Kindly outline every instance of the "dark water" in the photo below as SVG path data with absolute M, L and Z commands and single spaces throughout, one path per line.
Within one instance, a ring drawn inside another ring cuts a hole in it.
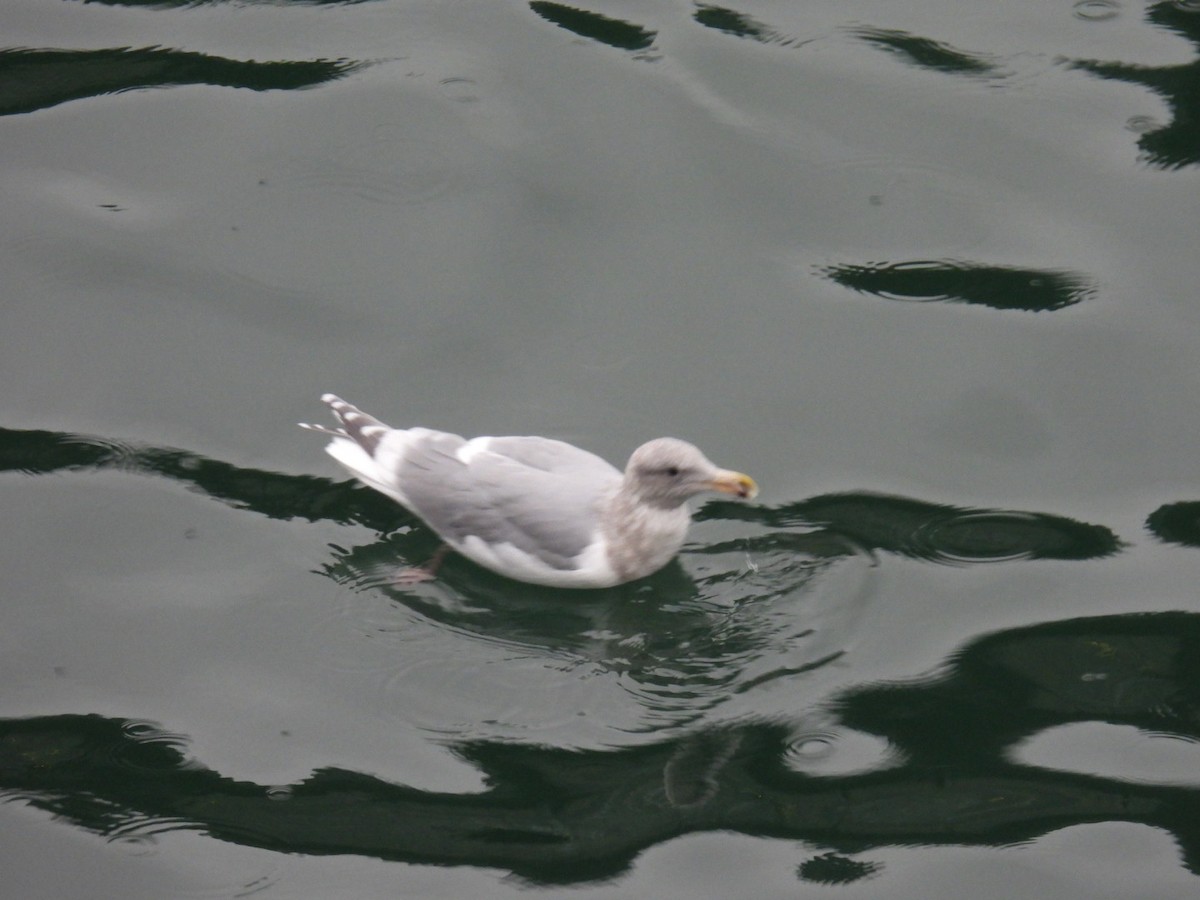
M 0 58 L 0 259 L 2 263 L 0 487 L 6 502 L 0 618 L 0 889 L 8 897 L 516 897 L 676 898 L 1193 897 L 1200 888 L 1200 478 L 1196 447 L 1200 176 L 1200 3 L 638 3 L 19 1 L 8 6 Z M 760 481 L 757 502 L 704 504 L 680 561 L 640 584 L 585 593 L 518 586 L 452 557 L 435 581 L 402 587 L 393 575 L 436 551 L 437 540 L 395 504 L 348 483 L 296 422 L 313 420 L 330 389 L 397 425 L 565 437 L 618 462 L 645 438 L 673 433 Z

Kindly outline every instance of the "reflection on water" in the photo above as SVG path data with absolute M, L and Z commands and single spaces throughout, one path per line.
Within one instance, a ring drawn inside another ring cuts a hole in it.
M 75 100 L 136 89 L 196 84 L 243 88 L 257 91 L 302 89 L 338 79 L 362 64 L 344 60 L 280 61 L 240 61 L 193 52 L 152 47 L 140 49 L 72 50 L 0 50 L 0 83 L 5 84 L 0 96 L 0 116 L 27 113 Z
M 762 686 L 816 673 L 842 656 L 872 592 L 874 560 L 879 553 L 959 565 L 1030 559 L 1086 560 L 1112 555 L 1123 546 L 1111 529 L 1043 513 L 962 508 L 864 492 L 820 496 L 773 508 L 712 501 L 698 512 L 699 523 L 738 522 L 751 532 L 736 538 L 689 544 L 679 560 L 644 581 L 600 591 L 570 592 L 510 582 L 459 557 L 449 556 L 434 582 L 407 586 L 396 581 L 397 570 L 429 559 L 439 547 L 437 538 L 394 502 L 350 483 L 243 468 L 184 451 L 43 431 L 0 430 L 0 470 L 38 474 L 109 469 L 166 478 L 233 507 L 279 519 L 325 520 L 371 528 L 378 536 L 359 546 L 333 546 L 319 573 L 351 590 L 341 614 L 325 619 L 312 639 L 320 663 L 336 670 L 377 672 L 381 690 L 412 724 L 443 735 L 522 735 L 534 730 L 544 739 L 588 745 L 657 734 L 758 709 Z M 579 710 L 590 710 L 586 729 L 579 722 Z M 463 723 L 447 732 L 447 720 Z
M 934 301 L 972 304 L 1000 310 L 1051 311 L 1074 305 L 1094 294 L 1094 285 L 1085 276 L 1063 271 L 1027 269 L 948 260 L 836 265 L 819 268 L 818 274 L 855 291 L 890 299 L 926 302 Z
M 0 50 L 0 79 L 5 83 L 0 115 L 26 113 L 76 99 L 140 88 L 187 84 L 207 84 L 263 90 L 296 89 L 332 81 L 363 64 L 350 60 L 240 61 L 180 50 L 148 47 L 139 49 L 63 50 L 14 48 Z M 1138 144 L 1152 165 L 1175 169 L 1200 161 L 1200 143 L 1194 111 L 1200 104 L 1200 62 L 1161 66 L 1064 58 L 1065 65 L 1107 79 L 1143 86 L 1162 98 L 1173 112 L 1169 124 L 1139 130 Z M 856 39 L 898 56 L 910 65 L 952 76 L 995 79 L 1004 75 L 1002 58 L 956 48 L 935 39 L 904 31 L 865 25 L 847 29 Z M 538 17 L 585 39 L 634 53 L 646 60 L 658 34 L 654 29 L 591 10 L 548 0 L 531 0 L 529 7 Z M 723 34 L 785 48 L 801 47 L 810 41 L 785 34 L 737 9 L 697 2 L 691 21 Z M 1200 17 L 1192 4 L 1164 0 L 1149 7 L 1147 18 L 1151 23 L 1200 47 Z M 90 0 L 105 5 L 175 9 L 229 2 L 225 0 Z M 1076 4 L 1076 14 L 1088 22 L 1106 18 L 1113 4 Z M 277 5 L 351 6 L 371 0 L 262 0 Z
M 1020 559 L 1080 560 L 1102 558 L 1120 551 L 1123 542 L 1108 528 L 1045 513 L 961 508 L 908 498 L 862 492 L 824 495 L 771 509 L 749 508 L 749 512 L 739 512 L 737 505 L 724 501 L 713 502 L 700 511 L 697 518 L 713 517 L 748 520 L 779 530 L 818 526 L 825 532 L 827 553 L 831 536 L 840 539 L 843 547 L 854 546 L 870 552 L 883 551 L 921 560 L 954 564 L 984 563 Z M 795 545 L 799 541 L 807 544 L 813 536 L 776 532 L 747 540 L 751 546 Z
M 704 729 L 642 747 L 580 752 L 535 745 L 468 741 L 455 746 L 457 755 L 483 772 L 488 789 L 475 795 L 446 794 L 394 785 L 364 773 L 323 768 L 297 784 L 283 786 L 234 781 L 187 758 L 177 736 L 94 715 L 47 716 L 0 721 L 0 788 L 6 797 L 43 809 L 86 830 L 111 837 L 193 828 L 222 840 L 289 853 L 344 853 L 421 863 L 500 867 L 537 883 L 572 883 L 614 876 L 648 848 L 686 833 L 722 830 L 801 841 L 829 850 L 799 863 L 800 877 L 835 884 L 872 874 L 878 864 L 845 856 L 903 842 L 1005 846 L 1076 824 L 1132 821 L 1173 833 L 1189 871 L 1200 873 L 1200 786 L 1175 786 L 1043 769 L 1014 760 L 1013 745 L 1041 732 L 1077 722 L 1105 722 L 1200 743 L 1200 614 L 1164 613 L 1073 619 L 999 632 L 971 643 L 931 679 L 854 688 L 833 699 L 828 740 L 859 731 L 878 737 L 893 749 L 880 765 L 866 772 L 809 775 L 789 748 L 793 741 L 785 725 L 762 723 Z
M 413 536 L 407 533 L 338 554 L 323 571 L 361 594 L 344 618 L 325 622 L 325 631 L 354 629 L 395 650 L 385 690 L 402 698 L 405 720 L 444 734 L 447 720 L 462 721 L 467 733 L 523 734 L 535 728 L 540 738 L 562 744 L 589 743 L 579 718 L 586 717 L 591 741 L 628 742 L 631 735 L 657 733 L 694 723 L 718 708 L 733 716 L 743 705 L 738 698 L 762 683 L 818 670 L 842 656 L 850 625 L 868 600 L 863 574 L 870 563 L 844 548 L 841 558 L 806 557 L 795 547 L 752 553 L 758 571 L 739 571 L 739 555 L 714 552 L 693 576 L 678 562 L 642 582 L 599 591 L 571 592 L 508 583 L 464 560 L 449 558 L 436 583 L 395 587 L 396 548 Z M 336 668 L 352 665 L 358 649 L 333 638 L 327 643 L 351 659 L 329 661 Z M 390 611 L 380 606 L 380 596 L 390 600 Z M 425 709 L 430 695 L 435 695 L 435 708 Z M 422 533 L 426 548 L 437 545 Z
M 854 31 L 855 35 L 866 42 L 895 54 L 915 66 L 950 74 L 976 76 L 996 74 L 999 68 L 994 60 L 979 54 L 970 54 L 934 40 L 909 34 L 902 31 L 874 28 L 859 28 Z
M 1111 529 L 1045 513 L 964 508 L 866 492 L 823 495 L 773 508 L 714 501 L 699 510 L 697 533 L 722 522 L 748 534 L 687 545 L 679 560 L 647 579 L 603 591 L 565 591 L 510 582 L 457 556 L 448 557 L 435 581 L 411 585 L 396 580 L 399 569 L 428 560 L 440 547 L 436 537 L 393 501 L 348 482 L 246 469 L 184 451 L 52 432 L 0 429 L 0 470 L 39 474 L 67 471 L 114 470 L 166 478 L 235 508 L 279 519 L 323 520 L 371 528 L 377 536 L 357 546 L 334 546 L 318 573 L 348 588 L 341 611 L 323 620 L 311 639 L 317 663 L 335 670 L 374 672 L 386 708 L 402 710 L 406 722 L 445 738 L 537 736 L 560 746 L 612 746 L 763 712 L 764 687 L 816 674 L 845 654 L 861 612 L 870 604 L 879 553 L 959 566 L 1035 559 L 1086 560 L 1113 555 L 1124 546 Z
M 1151 127 L 1139 135 L 1138 145 L 1152 165 L 1172 169 L 1200 162 L 1200 130 L 1195 110 L 1200 109 L 1200 61 L 1161 66 L 1093 60 L 1061 58 L 1062 64 L 1107 79 L 1143 86 L 1162 98 L 1171 109 L 1171 122 L 1161 127 Z M 1003 57 L 958 49 L 933 38 L 904 31 L 870 26 L 857 26 L 847 30 L 859 40 L 893 54 L 910 65 L 951 76 L 997 79 L 1006 75 Z M 783 46 L 801 46 L 807 41 L 790 38 L 745 13 L 725 7 L 697 4 L 694 21 L 728 35 Z M 1193 3 L 1163 0 L 1148 7 L 1147 21 L 1200 47 L 1200 12 Z M 1111 18 L 1120 11 L 1115 3 L 1076 3 L 1075 14 L 1081 19 L 1095 22 Z
M 283 540 L 321 532 L 336 545 L 275 561 L 315 586 L 311 606 L 293 602 L 286 576 L 267 584 L 265 603 L 173 615 L 93 604 L 100 636 L 57 643 L 92 588 L 119 590 L 72 554 L 62 580 L 72 584 L 40 610 L 27 586 L 61 561 L 63 531 L 19 535 L 45 557 L 14 574 L 19 714 L 0 722 L 0 796 L 141 853 L 178 829 L 282 853 L 501 868 L 537 883 L 580 883 L 618 873 L 680 835 L 726 832 L 799 842 L 795 870 L 803 881 L 844 886 L 880 872 L 879 847 L 1010 846 L 1063 827 L 1131 821 L 1171 834 L 1192 871 L 1200 869 L 1200 784 L 1149 780 L 1160 773 L 1122 761 L 1120 750 L 1169 740 L 1184 758 L 1198 746 L 1200 616 L 1163 613 L 1066 620 L 1011 629 L 966 642 L 934 675 L 847 687 L 865 639 L 884 649 L 866 664 L 895 672 L 890 633 L 866 634 L 898 584 L 947 621 L 908 624 L 957 635 L 980 629 L 923 591 L 994 586 L 1001 622 L 1063 601 L 1077 609 L 1148 573 L 1129 608 L 1165 605 L 1200 548 L 1200 504 L 1187 489 L 1155 510 L 1120 511 L 1124 530 L 1052 511 L 1105 510 L 1148 484 L 1183 483 L 1103 440 L 1118 423 L 1167 442 L 1185 314 L 1121 298 L 1156 297 L 1192 283 L 1168 266 L 1172 185 L 1200 158 L 1195 1 L 1123 7 L 1117 28 L 1093 24 L 1112 4 L 1068 3 L 1045 33 L 986 33 L 965 18 L 940 35 L 937 16 L 889 11 L 566 0 L 471 8 L 351 0 L 80 0 L 24 5 L 26 36 L 42 14 L 65 31 L 0 53 L 2 119 L 18 160 L 41 149 L 53 196 L 71 203 L 32 204 L 11 294 L 28 307 L 31 348 L 16 403 L 51 422 L 89 407 L 92 422 L 119 410 L 161 418 L 146 398 L 194 388 L 209 413 L 249 344 L 247 366 L 284 381 L 339 357 L 375 360 L 384 381 L 407 372 L 375 351 L 427 345 L 434 328 L 404 313 L 414 307 L 456 334 L 496 323 L 518 297 L 532 315 L 500 336 L 501 385 L 533 408 L 572 393 L 578 362 L 545 348 L 588 345 L 604 361 L 585 386 L 615 407 L 660 345 L 670 377 L 648 396 L 648 416 L 672 392 L 705 385 L 708 340 L 688 343 L 688 315 L 736 283 L 730 335 L 777 337 L 745 345 L 733 400 L 768 391 L 800 405 L 805 375 L 825 374 L 890 416 L 905 391 L 871 381 L 861 337 L 875 299 L 934 303 L 920 308 L 922 346 L 944 335 L 953 355 L 909 353 L 894 378 L 941 385 L 987 376 L 973 354 L 1000 352 L 998 342 L 1022 341 L 1020 357 L 1063 366 L 1063 379 L 1026 374 L 1014 390 L 1046 391 L 1061 451 L 1100 436 L 1094 455 L 1053 457 L 1071 476 L 1055 484 L 1049 511 L 977 508 L 962 479 L 940 485 L 955 505 L 864 490 L 787 500 L 776 507 L 709 503 L 678 562 L 636 586 L 567 597 L 505 580 L 453 558 L 435 583 L 397 585 L 402 565 L 422 564 L 438 541 L 409 514 L 370 489 L 100 436 L 0 428 L 0 472 L 38 495 L 52 472 L 75 483 L 110 471 L 139 482 L 123 514 L 141 517 L 138 498 L 159 484 L 234 511 L 215 517 Z M 84 207 L 138 215 L 140 188 L 102 194 L 87 185 L 165 183 L 198 213 L 171 248 L 173 309 L 126 302 L 124 269 L 160 272 L 166 239 L 92 255 Z M 216 85 L 271 92 L 324 85 L 364 64 L 412 54 L 321 103 L 255 96 L 255 147 L 203 90 L 203 106 L 143 125 L 128 94 L 117 117 L 73 100 L 170 85 Z M 279 261 L 322 247 L 366 306 L 308 302 L 321 291 L 279 289 L 259 332 L 217 321 L 245 320 L 245 295 L 213 301 L 221 269 L 273 285 L 286 274 Z M 332 751 L 296 729 L 299 765 L 337 763 L 300 778 L 222 755 L 276 708 L 289 725 L 333 719 Z M 147 646 L 164 655 L 200 647 L 179 679 L 214 668 L 246 690 L 243 709 L 207 718 L 136 664 Z M 430 789 L 429 772 L 396 751 L 392 733 L 435 756 L 447 746 L 486 786 L 473 794 Z M 822 296 L 800 305 L 773 259 L 819 261 Z M 447 378 L 394 379 L 415 395 L 433 385 L 454 392 L 489 368 L 491 344 Z M 196 329 L 196 341 L 142 361 L 135 335 Z M 337 39 L 348 59 L 288 60 L 287 41 Z M 226 196 L 270 170 L 260 189 L 236 198 L 266 226 L 252 239 Z M 776 414 L 758 440 L 778 457 L 792 445 L 792 420 Z M 989 498 L 1064 469 L 997 473 Z M 64 491 L 43 522 L 88 530 Z M 272 694 L 280 655 L 313 681 Z M 373 759 L 344 752 L 381 724 L 382 749 Z M 608 314 L 600 295 L 635 287 L 640 301 Z M 57 646 L 107 657 L 109 682 Z M 1122 571 L 1094 598 L 1071 579 Z M 120 347 L 94 340 L 90 322 L 115 321 Z M 38 681 L 57 661 L 86 687 Z M 177 558 L 148 558 L 167 578 L 191 579 Z M 1111 387 L 1113 419 L 1080 424 Z M 933 479 L 960 442 L 919 461 Z M 378 234 L 396 278 L 386 278 L 369 242 Z M 119 393 L 175 372 L 161 392 Z M 339 719 L 321 705 L 332 695 L 352 702 Z M 1153 171 L 1133 172 L 1134 141 Z M 1098 486 L 1072 504 L 1071 485 Z
M 40 475 L 66 471 L 111 470 L 166 478 L 235 508 L 244 509 L 272 518 L 287 519 L 324 520 L 363 525 L 385 533 L 416 520 L 394 502 L 347 482 L 336 483 L 322 477 L 289 475 L 242 467 L 183 450 L 125 443 L 104 438 L 59 432 L 0 428 L 0 470 Z
M 800 570 L 787 569 L 787 577 L 802 581 L 826 561 L 880 550 L 919 559 L 959 563 L 988 562 L 1011 559 L 1095 559 L 1119 552 L 1122 541 L 1107 527 L 1044 513 L 966 508 L 868 492 L 823 495 L 773 508 L 721 501 L 708 502 L 694 515 L 697 521 L 736 521 L 759 525 L 768 532 L 705 547 L 687 546 L 684 555 L 742 554 L 754 569 L 772 568 L 772 555 L 789 551 L 801 558 Z M 0 470 L 39 475 L 62 471 L 115 470 L 168 478 L 224 503 L 273 518 L 360 524 L 378 531 L 388 542 L 353 551 L 339 550 L 324 573 L 341 582 L 374 588 L 387 586 L 373 558 L 381 554 L 419 565 L 439 546 L 406 510 L 371 490 L 317 476 L 291 475 L 241 467 L 182 450 L 130 444 L 103 438 L 59 432 L 0 428 Z M 709 594 L 729 579 L 728 568 L 689 579 L 674 565 L 642 582 L 592 594 L 597 597 L 628 596 L 649 586 L 668 602 Z M 510 600 L 513 583 L 452 557 L 441 576 L 477 601 Z M 747 594 L 740 599 L 765 599 L 788 584 L 758 585 L 749 577 L 742 586 L 728 585 Z M 562 596 L 558 590 L 521 584 L 522 595 L 533 602 Z
M 1196 111 L 1200 106 L 1200 62 L 1194 60 L 1183 64 L 1155 66 L 1140 64 L 1064 58 L 1062 62 L 1072 68 L 1088 72 L 1103 78 L 1142 86 L 1160 96 L 1171 109 L 1171 121 L 1163 127 L 1148 129 L 1138 136 L 1138 145 L 1151 163 L 1162 168 L 1176 168 L 1200 162 L 1200 136 Z M 854 33 L 863 40 L 896 54 L 915 66 L 952 75 L 994 76 L 1000 73 L 1000 60 L 984 55 L 964 52 L 930 39 L 902 32 L 872 28 L 860 28 Z M 1164 0 L 1149 7 L 1147 17 L 1149 22 L 1190 42 L 1200 49 L 1200 12 L 1192 4 Z M 1086 21 L 1103 21 L 1120 13 L 1115 3 L 1076 3 L 1075 14 Z
M 732 9 L 706 4 L 697 4 L 694 20 L 701 25 L 733 36 L 750 39 L 766 44 L 773 44 L 786 47 L 796 47 L 808 42 L 783 34 L 743 13 Z
M 1146 524 L 1147 529 L 1162 541 L 1190 547 L 1200 547 L 1200 501 L 1183 501 L 1165 504 L 1149 515 Z
M 1076 59 L 1065 61 L 1073 68 L 1088 72 L 1102 78 L 1144 87 L 1161 97 L 1171 110 L 1171 120 L 1165 126 L 1144 131 L 1138 138 L 1138 144 L 1148 160 L 1155 166 L 1172 169 L 1200 163 L 1200 118 L 1196 115 L 1200 107 L 1200 61 L 1196 60 L 1181 64 L 1155 66 L 1142 64 Z M 1146 18 L 1155 25 L 1190 42 L 1196 49 L 1200 51 L 1200 10 L 1193 4 L 1165 0 L 1149 7 Z
M 653 43 L 656 33 L 633 23 L 613 18 L 594 12 L 546 0 L 532 0 L 529 5 L 532 10 L 543 18 L 581 37 L 624 50 L 639 51 L 648 49 Z

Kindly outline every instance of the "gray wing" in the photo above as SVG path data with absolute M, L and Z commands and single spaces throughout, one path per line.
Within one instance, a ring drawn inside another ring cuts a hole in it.
M 468 453 L 474 446 L 453 435 L 432 434 L 408 445 L 396 475 L 411 508 L 447 541 L 458 544 L 473 535 L 488 543 L 509 543 L 556 569 L 570 569 L 572 560 L 592 541 L 598 517 L 598 501 L 617 485 L 622 474 L 599 457 L 565 443 L 539 437 L 508 437 L 487 439 L 487 451 Z M 467 447 L 469 460 L 464 464 L 457 452 Z

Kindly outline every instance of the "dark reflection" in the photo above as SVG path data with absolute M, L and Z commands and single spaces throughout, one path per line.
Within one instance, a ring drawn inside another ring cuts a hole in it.
M 857 552 L 843 541 L 838 555 L 819 560 L 801 546 L 754 550 L 755 572 L 745 570 L 746 550 L 688 549 L 684 554 L 687 571 L 678 559 L 647 579 L 607 589 L 571 592 L 567 601 L 562 590 L 510 582 L 459 557 L 448 556 L 434 586 L 396 585 L 397 558 L 422 560 L 436 548 L 436 539 L 422 528 L 353 548 L 334 547 L 332 557 L 318 571 L 354 591 L 366 591 L 470 641 L 545 660 L 550 670 L 536 677 L 537 690 L 575 689 L 582 680 L 600 676 L 633 701 L 621 722 L 608 726 L 624 733 L 652 732 L 688 726 L 764 682 L 814 673 L 844 656 L 848 627 L 867 600 L 857 580 L 842 573 L 863 568 L 849 559 Z M 696 788 L 681 787 L 680 797 Z
M 867 42 L 899 56 L 912 65 L 950 74 L 987 75 L 996 73 L 998 69 L 994 62 L 986 56 L 964 52 L 928 38 L 918 37 L 903 31 L 871 28 L 858 28 L 852 33 Z
M 140 49 L 123 48 L 99 50 L 40 50 L 14 49 L 0 50 L 0 115 L 27 113 L 73 100 L 136 89 L 196 84 L 243 88 L 259 91 L 304 89 L 337 79 L 361 64 L 345 60 L 279 61 L 239 61 L 192 52 L 153 47 Z
M 359 855 L 417 863 L 502 868 L 539 884 L 583 882 L 617 875 L 648 848 L 685 834 L 723 830 L 811 843 L 826 850 L 798 866 L 801 878 L 841 884 L 871 875 L 878 865 L 846 857 L 880 847 L 912 843 L 1005 846 L 1074 825 L 1104 822 L 1138 823 L 1173 833 L 1190 872 L 1200 866 L 1200 790 L 1045 769 L 1015 761 L 1013 744 L 1049 728 L 1081 722 L 1104 722 L 1200 742 L 1200 616 L 1183 612 L 1075 619 L 1005 631 L 972 642 L 935 676 L 921 681 L 865 686 L 836 697 L 831 709 L 839 727 L 877 735 L 893 748 L 882 767 L 858 774 L 813 776 L 788 765 L 789 735 L 784 725 L 754 724 L 712 729 L 646 746 L 605 751 L 577 751 L 504 743 L 463 743 L 455 751 L 484 775 L 487 788 L 478 794 L 444 794 L 396 785 L 362 773 L 326 767 L 288 788 L 231 780 L 187 757 L 179 737 L 144 724 L 83 714 L 0 720 L 0 788 L 8 798 L 45 810 L 88 831 L 119 839 L 187 828 L 221 840 L 287 853 Z
M 1170 122 L 1159 128 L 1152 128 L 1139 135 L 1138 145 L 1151 164 L 1164 168 L 1172 169 L 1200 162 L 1200 59 L 1181 64 L 1153 66 L 1137 64 L 1091 60 L 1066 60 L 1070 66 L 1107 79 L 1145 87 L 1161 97 L 1171 110 Z M 1148 7 L 1147 18 L 1151 23 L 1188 41 L 1200 52 L 1200 14 L 1192 3 L 1161 2 Z
M 1172 65 L 1151 65 L 1083 59 L 1063 59 L 1065 65 L 1108 79 L 1147 88 L 1162 98 L 1170 109 L 1170 121 L 1161 127 L 1139 127 L 1138 145 L 1150 163 L 1161 168 L 1173 169 L 1200 162 L 1200 60 Z M 899 56 L 912 65 L 937 72 L 978 77 L 995 77 L 1003 74 L 996 59 L 982 54 L 965 52 L 934 40 L 900 31 L 861 27 L 853 32 L 864 41 Z M 1147 18 L 1152 24 L 1181 37 L 1200 50 L 1200 16 L 1194 3 L 1165 0 L 1148 7 Z
M 1110 556 L 1124 546 L 1109 528 L 1043 513 L 965 508 L 882 494 L 852 492 L 824 495 L 774 508 L 723 501 L 710 502 L 697 511 L 695 519 L 749 521 L 774 531 L 740 540 L 735 545 L 754 554 L 801 548 L 807 557 L 818 560 L 845 557 L 859 551 L 886 551 L 913 558 L 958 564 L 1018 558 L 1080 560 Z M 383 552 L 400 551 L 407 559 L 424 560 L 437 548 L 437 539 L 424 528 L 413 528 L 419 521 L 391 500 L 354 482 L 244 468 L 179 449 L 135 445 L 68 433 L 0 428 L 0 470 L 31 474 L 111 469 L 170 478 L 223 503 L 273 518 L 360 524 L 377 531 L 390 542 Z M 349 581 L 370 570 L 376 549 L 355 561 L 347 550 L 328 573 Z M 477 579 L 481 569 L 451 556 L 444 572 L 486 595 L 488 586 Z M 677 567 L 670 567 L 648 580 L 658 586 L 676 589 L 688 579 Z M 532 587 L 531 595 L 559 596 L 555 589 Z M 721 543 L 704 549 L 708 553 L 726 552 L 730 547 Z
M 330 520 L 344 524 L 360 524 L 385 534 L 417 520 L 388 498 L 350 482 L 336 482 L 317 476 L 285 474 L 241 467 L 182 450 L 124 443 L 89 436 L 49 431 L 0 428 L 0 470 L 37 474 L 74 471 L 111 470 L 164 477 L 228 505 L 278 519 Z
M 693 19 L 699 24 L 733 36 L 754 40 L 762 43 L 786 46 L 798 46 L 807 42 L 783 34 L 755 20 L 747 14 L 735 10 L 708 4 L 698 4 Z
M 837 885 L 855 882 L 872 876 L 882 869 L 881 863 L 854 860 L 840 854 L 828 853 L 817 856 L 804 862 L 798 867 L 797 874 L 804 880 L 827 885 Z
M 549 627 L 566 635 L 579 633 L 578 626 L 590 620 L 591 608 L 582 604 L 563 609 L 563 589 L 522 583 L 522 604 L 513 606 L 512 582 L 497 576 L 457 554 L 447 554 L 437 569 L 437 579 L 472 599 L 476 616 L 485 620 L 495 616 L 495 626 L 507 629 L 521 626 L 521 609 L 527 607 L 529 624 L 541 634 Z M 392 593 L 399 599 L 411 590 L 395 581 L 396 559 L 419 560 L 431 559 L 442 543 L 435 533 L 422 526 L 390 534 L 364 545 L 333 548 L 333 557 L 320 571 L 333 580 L 356 589 L 377 589 Z M 660 600 L 682 600 L 695 594 L 695 585 L 676 560 L 661 570 L 636 584 L 586 590 L 584 598 L 601 601 L 633 597 L 644 589 L 651 589 Z M 441 619 L 449 614 L 445 611 L 429 610 L 433 618 Z
M 1146 525 L 1149 531 L 1165 542 L 1191 547 L 1200 547 L 1200 501 L 1182 501 L 1163 505 L 1148 517 Z
M 825 495 L 775 508 L 744 508 L 726 501 L 709 504 L 698 514 L 698 518 L 750 519 L 772 528 L 791 529 L 815 525 L 849 545 L 871 552 L 884 551 L 912 558 L 960 564 L 1016 559 L 1086 560 L 1111 556 L 1124 546 L 1111 529 L 1045 513 L 964 508 L 887 495 L 855 492 Z M 752 546 L 785 543 L 802 538 L 806 544 L 813 544 L 811 534 L 774 533 L 748 540 Z
M 845 624 L 866 600 L 855 578 L 846 591 L 814 590 L 832 569 L 855 569 L 845 561 L 859 552 L 842 541 L 838 551 L 817 559 L 794 546 L 758 552 L 750 572 L 745 549 L 684 553 L 687 569 L 677 560 L 647 579 L 605 590 L 567 592 L 510 581 L 451 553 L 431 584 L 404 583 L 405 566 L 425 564 L 441 544 L 435 535 L 391 499 L 347 482 L 240 468 L 178 449 L 140 446 L 52 432 L 0 429 L 0 470 L 35 474 L 107 470 L 166 478 L 233 507 L 281 519 L 329 520 L 373 529 L 361 546 L 332 546 L 316 572 L 367 598 L 345 597 L 355 610 L 405 608 L 421 620 L 438 623 L 462 638 L 547 660 L 550 671 L 537 678 L 538 690 L 570 689 L 585 677 L 604 676 L 614 691 L 633 699 L 629 715 L 616 728 L 627 733 L 683 727 L 763 681 L 815 671 L 843 654 Z M 357 617 L 329 623 L 336 630 L 376 629 Z M 797 595 L 805 597 L 807 617 L 790 614 Z M 837 613 L 814 620 L 826 597 Z
M 908 301 L 966 303 L 1000 310 L 1051 311 L 1074 305 L 1092 296 L 1095 288 L 1085 276 L 1065 271 L 1028 269 L 957 261 L 907 261 L 895 263 L 841 264 L 818 269 L 818 274 L 855 291 L 891 299 Z
M 885 735 L 911 765 L 929 768 L 968 763 L 979 766 L 1001 764 L 1012 745 L 1045 729 L 1089 720 L 1128 726 L 1147 732 L 1200 741 L 1200 613 L 1169 612 L 1072 619 L 998 632 L 974 641 L 956 655 L 946 678 L 933 678 L 921 684 L 871 685 L 848 692 L 834 703 L 843 725 Z M 1192 825 L 1200 838 L 1200 817 Z
M 835 658 L 841 648 L 824 634 L 812 638 L 813 624 L 782 615 L 772 628 L 731 615 L 739 603 L 761 603 L 766 606 L 801 590 L 833 565 L 859 552 L 844 541 L 823 537 L 814 543 L 818 556 L 798 544 L 756 550 L 761 575 L 742 578 L 747 549 L 709 550 L 699 557 L 688 547 L 684 556 L 702 560 L 693 576 L 677 560 L 645 580 L 604 590 L 575 592 L 565 607 L 561 589 L 515 583 L 451 553 L 438 569 L 436 583 L 464 601 L 447 607 L 444 590 L 425 591 L 399 581 L 404 565 L 421 566 L 437 552 L 441 541 L 410 513 L 385 496 L 352 482 L 239 467 L 183 450 L 131 444 L 66 433 L 0 428 L 0 471 L 39 474 L 109 470 L 165 478 L 232 507 L 278 519 L 297 519 L 363 526 L 377 533 L 361 546 L 331 546 L 329 559 L 316 571 L 351 590 L 378 592 L 428 618 L 490 641 L 507 641 L 576 654 L 578 659 L 594 659 L 608 671 L 621 670 L 661 721 L 685 721 L 724 701 L 740 680 L 761 675 L 771 660 L 789 672 L 809 670 Z M 856 598 L 842 598 L 851 607 Z
M 952 563 L 986 562 L 1013 558 L 1084 560 L 1112 555 L 1124 546 L 1110 529 L 1044 513 L 966 508 L 868 492 L 828 494 L 774 508 L 723 501 L 709 502 L 696 512 L 696 520 L 729 520 L 751 522 L 774 530 L 770 533 L 738 540 L 735 546 L 749 552 L 771 554 L 794 549 L 815 560 L 841 558 L 862 551 L 886 551 L 913 558 Z M 282 519 L 327 520 L 370 527 L 388 539 L 391 554 L 398 549 L 406 558 L 422 561 L 437 548 L 436 538 L 424 528 L 413 528 L 419 521 L 391 500 L 354 482 L 244 468 L 179 449 L 135 445 L 68 433 L 0 428 L 0 470 L 32 474 L 111 469 L 165 477 L 231 506 Z M 344 551 L 328 573 L 352 581 L 371 569 L 370 553 Z M 446 574 L 484 596 L 489 592 L 477 566 L 451 557 L 447 561 Z M 674 565 L 650 578 L 649 584 L 677 590 L 688 578 Z M 532 595 L 559 596 L 557 590 L 530 586 Z M 728 552 L 733 545 L 716 544 L 699 552 Z
M 541 17 L 577 35 L 610 46 L 629 51 L 645 50 L 651 46 L 657 33 L 632 23 L 547 0 L 532 0 L 529 7 Z

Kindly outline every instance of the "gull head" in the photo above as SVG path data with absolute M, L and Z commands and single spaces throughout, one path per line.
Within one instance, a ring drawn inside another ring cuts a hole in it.
M 726 493 L 745 499 L 753 498 L 759 492 L 756 483 L 748 476 L 739 472 L 719 468 L 707 459 L 701 451 L 692 444 L 673 438 L 658 438 L 644 444 L 635 450 L 626 466 L 625 475 L 626 488 L 636 495 L 639 500 L 661 508 L 677 508 L 695 495 L 706 492 Z

